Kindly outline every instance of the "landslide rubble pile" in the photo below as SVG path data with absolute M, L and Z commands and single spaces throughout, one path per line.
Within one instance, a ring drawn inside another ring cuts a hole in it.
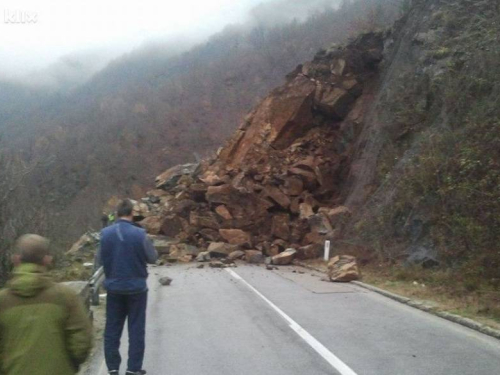
M 349 209 L 341 205 L 340 186 L 354 151 L 354 144 L 360 132 L 366 88 L 374 81 L 383 51 L 383 34 L 370 33 L 361 36 L 345 47 L 333 47 L 319 52 L 313 61 L 300 66 L 288 76 L 287 83 L 274 91 L 247 116 L 227 145 L 219 150 L 216 157 L 198 164 L 189 164 L 173 167 L 157 177 L 155 190 L 149 191 L 146 197 L 136 204 L 135 216 L 157 242 L 166 239 L 165 253 L 182 260 L 207 260 L 212 257 L 227 258 L 233 260 L 243 258 L 250 262 L 260 263 L 270 256 L 275 264 L 288 264 L 295 259 L 305 259 L 319 257 L 325 239 L 339 239 L 342 235 L 342 227 L 351 213 Z

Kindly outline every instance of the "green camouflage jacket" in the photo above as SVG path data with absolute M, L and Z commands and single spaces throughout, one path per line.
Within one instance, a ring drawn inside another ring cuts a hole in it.
M 83 363 L 89 354 L 92 343 L 91 325 L 80 298 L 71 290 L 64 286 L 52 282 L 45 272 L 45 268 L 34 264 L 24 264 L 14 269 L 14 276 L 5 289 L 0 292 L 0 375 L 71 375 L 77 373 L 79 365 Z

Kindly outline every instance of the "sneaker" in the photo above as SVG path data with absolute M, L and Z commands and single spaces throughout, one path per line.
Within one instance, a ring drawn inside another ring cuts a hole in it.
M 145 375 L 146 373 L 146 371 L 144 370 L 141 370 L 137 371 L 128 371 L 127 370 L 126 375 Z
M 118 375 L 119 373 L 119 371 L 117 370 L 112 370 L 107 373 L 110 375 Z

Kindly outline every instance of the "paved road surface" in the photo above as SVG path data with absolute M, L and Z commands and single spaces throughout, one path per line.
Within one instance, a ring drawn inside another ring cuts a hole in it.
M 303 274 L 293 273 L 291 267 L 271 272 L 259 267 L 241 266 L 231 271 L 206 268 L 202 270 L 190 266 L 156 267 L 151 269 L 147 338 L 146 370 L 152 375 L 267 375 L 323 374 L 362 375 L 500 375 L 500 341 L 386 298 L 353 285 L 325 283 L 309 271 Z M 94 358 L 89 375 L 106 375 L 101 353 Z M 156 279 L 167 274 L 175 280 L 170 287 L 161 287 Z

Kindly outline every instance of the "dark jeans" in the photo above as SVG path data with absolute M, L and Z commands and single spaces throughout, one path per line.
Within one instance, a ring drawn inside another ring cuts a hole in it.
M 142 369 L 145 347 L 145 329 L 147 298 L 147 292 L 126 295 L 120 294 L 107 293 L 106 324 L 104 336 L 104 346 L 106 363 L 109 371 L 114 370 L 119 370 L 121 362 L 121 357 L 119 351 L 121 336 L 126 318 L 128 322 L 129 345 L 128 358 L 128 371 L 138 371 Z

